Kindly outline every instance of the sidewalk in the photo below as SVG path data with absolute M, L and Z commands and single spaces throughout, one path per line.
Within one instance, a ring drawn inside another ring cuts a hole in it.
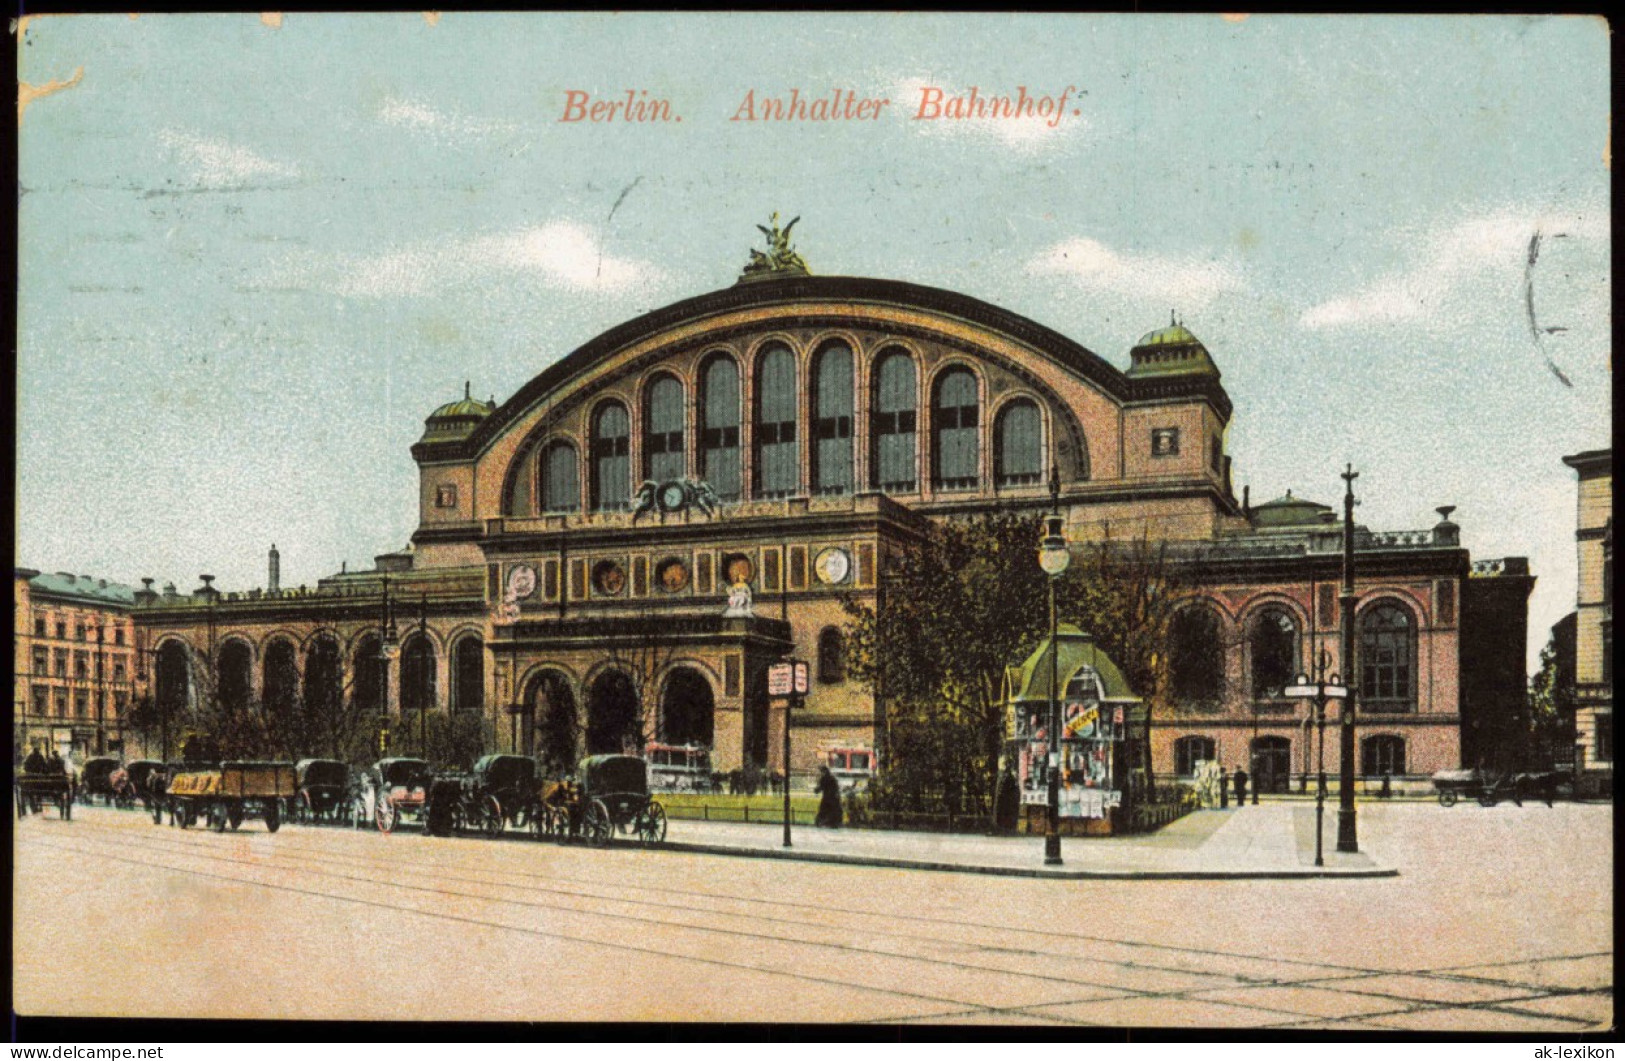
M 1065 879 L 1261 879 L 1395 876 L 1398 870 L 1380 865 L 1365 853 L 1341 855 L 1335 851 L 1336 827 L 1335 808 L 1326 816 L 1324 867 L 1314 866 L 1314 811 L 1293 801 L 1226 810 L 1195 811 L 1153 834 L 1128 837 L 1062 838 L 1063 866 L 1044 866 L 1042 836 L 988 836 L 845 828 L 830 830 L 798 825 L 793 828 L 791 849 L 782 848 L 782 825 L 671 820 L 664 849 L 709 854 L 855 865 Z

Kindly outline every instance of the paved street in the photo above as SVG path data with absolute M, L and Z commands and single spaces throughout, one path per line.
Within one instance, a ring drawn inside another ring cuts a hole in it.
M 36 816 L 17 824 L 15 886 L 15 1006 L 21 1014 L 424 1019 L 991 1022 L 1415 1031 L 1576 1032 L 1613 1024 L 1611 807 L 1572 804 L 1449 808 L 1417 803 L 1362 806 L 1362 840 L 1372 859 L 1400 875 L 1365 879 L 1225 880 L 1052 880 L 773 861 L 671 851 L 587 848 L 291 827 L 271 836 L 255 821 L 233 835 L 155 826 L 138 813 L 81 808 L 70 823 Z M 141 954 L 139 978 L 108 956 Z M 1087 861 L 1090 843 L 1074 841 L 1068 856 Z M 1291 806 L 1259 807 L 1293 822 Z M 671 840 L 684 841 L 686 822 L 672 822 Z

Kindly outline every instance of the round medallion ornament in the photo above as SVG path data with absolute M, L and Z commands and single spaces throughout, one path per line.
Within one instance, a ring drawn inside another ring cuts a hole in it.
M 657 578 L 660 586 L 666 593 L 674 593 L 679 592 L 688 586 L 690 577 L 687 566 L 680 559 L 672 558 L 662 562 L 657 570 Z
M 743 583 L 749 584 L 754 575 L 754 566 L 747 556 L 740 554 L 734 554 L 727 557 L 724 562 L 723 571 L 728 585 Z
M 522 600 L 530 597 L 535 592 L 537 585 L 537 575 L 535 569 L 528 564 L 521 563 L 514 566 L 510 571 L 507 582 L 508 595 L 511 600 Z
M 831 547 L 823 550 L 816 555 L 814 566 L 815 572 L 820 581 L 826 584 L 835 585 L 845 582 L 850 573 L 851 564 L 849 555 L 843 548 Z
M 593 585 L 598 592 L 607 596 L 618 596 L 625 587 L 626 579 L 625 574 L 619 564 L 612 560 L 603 560 L 593 567 Z

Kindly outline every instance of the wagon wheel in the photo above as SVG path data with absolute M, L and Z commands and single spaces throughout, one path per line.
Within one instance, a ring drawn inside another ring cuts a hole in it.
M 1438 800 L 1441 806 L 1448 807 L 1452 806 L 1458 801 L 1458 794 L 1453 790 L 1446 790 L 1439 793 Z
M 482 802 L 482 830 L 488 837 L 497 838 L 504 832 L 505 824 L 504 812 L 499 800 L 494 796 L 487 795 Z
M 391 799 L 382 796 L 375 806 L 374 819 L 378 830 L 386 834 L 391 833 L 398 826 L 400 818 L 399 810 Z
M 233 805 L 228 810 L 228 822 L 232 830 L 235 831 L 239 829 L 244 819 L 244 814 L 240 805 Z
M 602 800 L 595 799 L 586 809 L 583 831 L 586 838 L 596 846 L 604 846 L 608 844 L 614 831 L 614 825 L 608 809 Z
M 651 801 L 638 819 L 638 832 L 640 840 L 645 844 L 662 842 L 665 838 L 667 829 L 667 820 L 663 807 L 659 802 Z
M 14 789 L 14 797 L 19 821 L 27 816 L 27 808 L 26 799 L 19 789 Z
M 264 814 L 264 819 L 268 830 L 271 834 L 277 832 L 281 824 L 278 804 L 274 801 L 267 804 Z
M 1497 805 L 1499 801 L 1499 796 L 1488 792 L 1483 792 L 1477 798 L 1478 803 L 1482 806 L 1487 807 L 1492 807 Z
M 177 807 L 176 814 L 180 828 L 185 829 L 190 827 L 193 823 L 193 815 L 190 806 L 182 804 Z
M 228 811 L 224 804 L 217 803 L 208 808 L 207 823 L 210 829 L 218 833 L 224 832 L 228 821 Z

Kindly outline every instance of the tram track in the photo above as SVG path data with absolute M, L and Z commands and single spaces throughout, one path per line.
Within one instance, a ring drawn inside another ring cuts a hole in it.
M 406 863 L 400 857 L 320 850 L 296 834 L 279 834 L 268 853 L 265 836 L 235 835 L 228 854 L 217 837 L 194 834 L 162 835 L 86 821 L 105 841 L 75 835 L 93 846 L 46 844 L 106 858 L 106 842 L 165 856 L 227 864 L 253 871 L 311 873 L 344 885 L 384 886 L 421 897 L 496 904 L 500 907 L 637 926 L 637 931 L 698 933 L 758 947 L 805 949 L 811 956 L 787 953 L 783 961 L 719 961 L 712 955 L 642 947 L 588 933 L 538 929 L 491 917 L 460 918 L 468 923 L 589 944 L 611 946 L 776 975 L 787 975 L 861 991 L 874 991 L 956 1007 L 955 1012 L 1020 1013 L 1029 1007 L 1047 1008 L 1059 1003 L 1034 1001 L 1015 1006 L 987 1006 L 959 991 L 934 996 L 855 978 L 810 976 L 786 970 L 834 959 L 835 965 L 902 963 L 891 983 L 920 983 L 920 965 L 941 981 L 943 973 L 1034 981 L 1091 992 L 1085 1001 L 1107 997 L 1176 998 L 1234 987 L 1306 987 L 1378 976 L 1409 975 L 1485 983 L 1483 976 L 1449 977 L 1425 970 L 1379 969 L 1115 939 L 1062 930 L 1038 932 L 975 920 L 817 904 L 638 883 L 619 884 L 498 865 L 472 870 L 448 866 L 431 851 Z M 1140 953 L 1134 961 L 1039 947 L 998 945 L 959 938 L 965 933 L 996 933 L 1008 945 L 1012 934 Z M 1203 960 L 1296 967 L 1302 976 L 1259 976 L 1202 968 Z M 911 947 L 962 947 L 981 957 L 1007 955 L 1012 964 L 950 958 Z M 1134 986 L 1125 979 L 1156 980 L 1160 975 L 1209 981 L 1160 990 Z M 254 886 L 281 886 L 237 876 L 168 865 L 158 867 Z M 445 917 L 445 912 L 371 898 L 363 901 L 395 911 Z M 398 872 L 404 864 L 420 877 L 418 884 L 365 873 L 366 868 Z M 1284 1025 L 1303 1021 L 1302 1015 L 1264 1007 L 1250 1007 Z M 1549 988 L 1497 980 L 1504 987 L 1524 989 L 1531 998 L 1552 994 Z M 864 941 L 902 943 L 903 949 L 827 938 L 855 932 Z M 1394 998 L 1394 1013 L 1441 1005 Z M 356 901 L 355 897 L 321 890 L 294 889 L 340 901 Z M 763 924 L 811 935 L 807 938 L 746 927 Z M 1065 975 L 1067 964 L 1093 966 L 1093 975 Z M 493 851 L 521 858 L 519 845 L 503 845 Z M 1046 963 L 1047 972 L 1018 967 L 1025 963 Z M 900 931 L 898 922 L 919 926 L 926 931 Z M 152 866 L 151 862 L 120 856 L 123 861 Z

